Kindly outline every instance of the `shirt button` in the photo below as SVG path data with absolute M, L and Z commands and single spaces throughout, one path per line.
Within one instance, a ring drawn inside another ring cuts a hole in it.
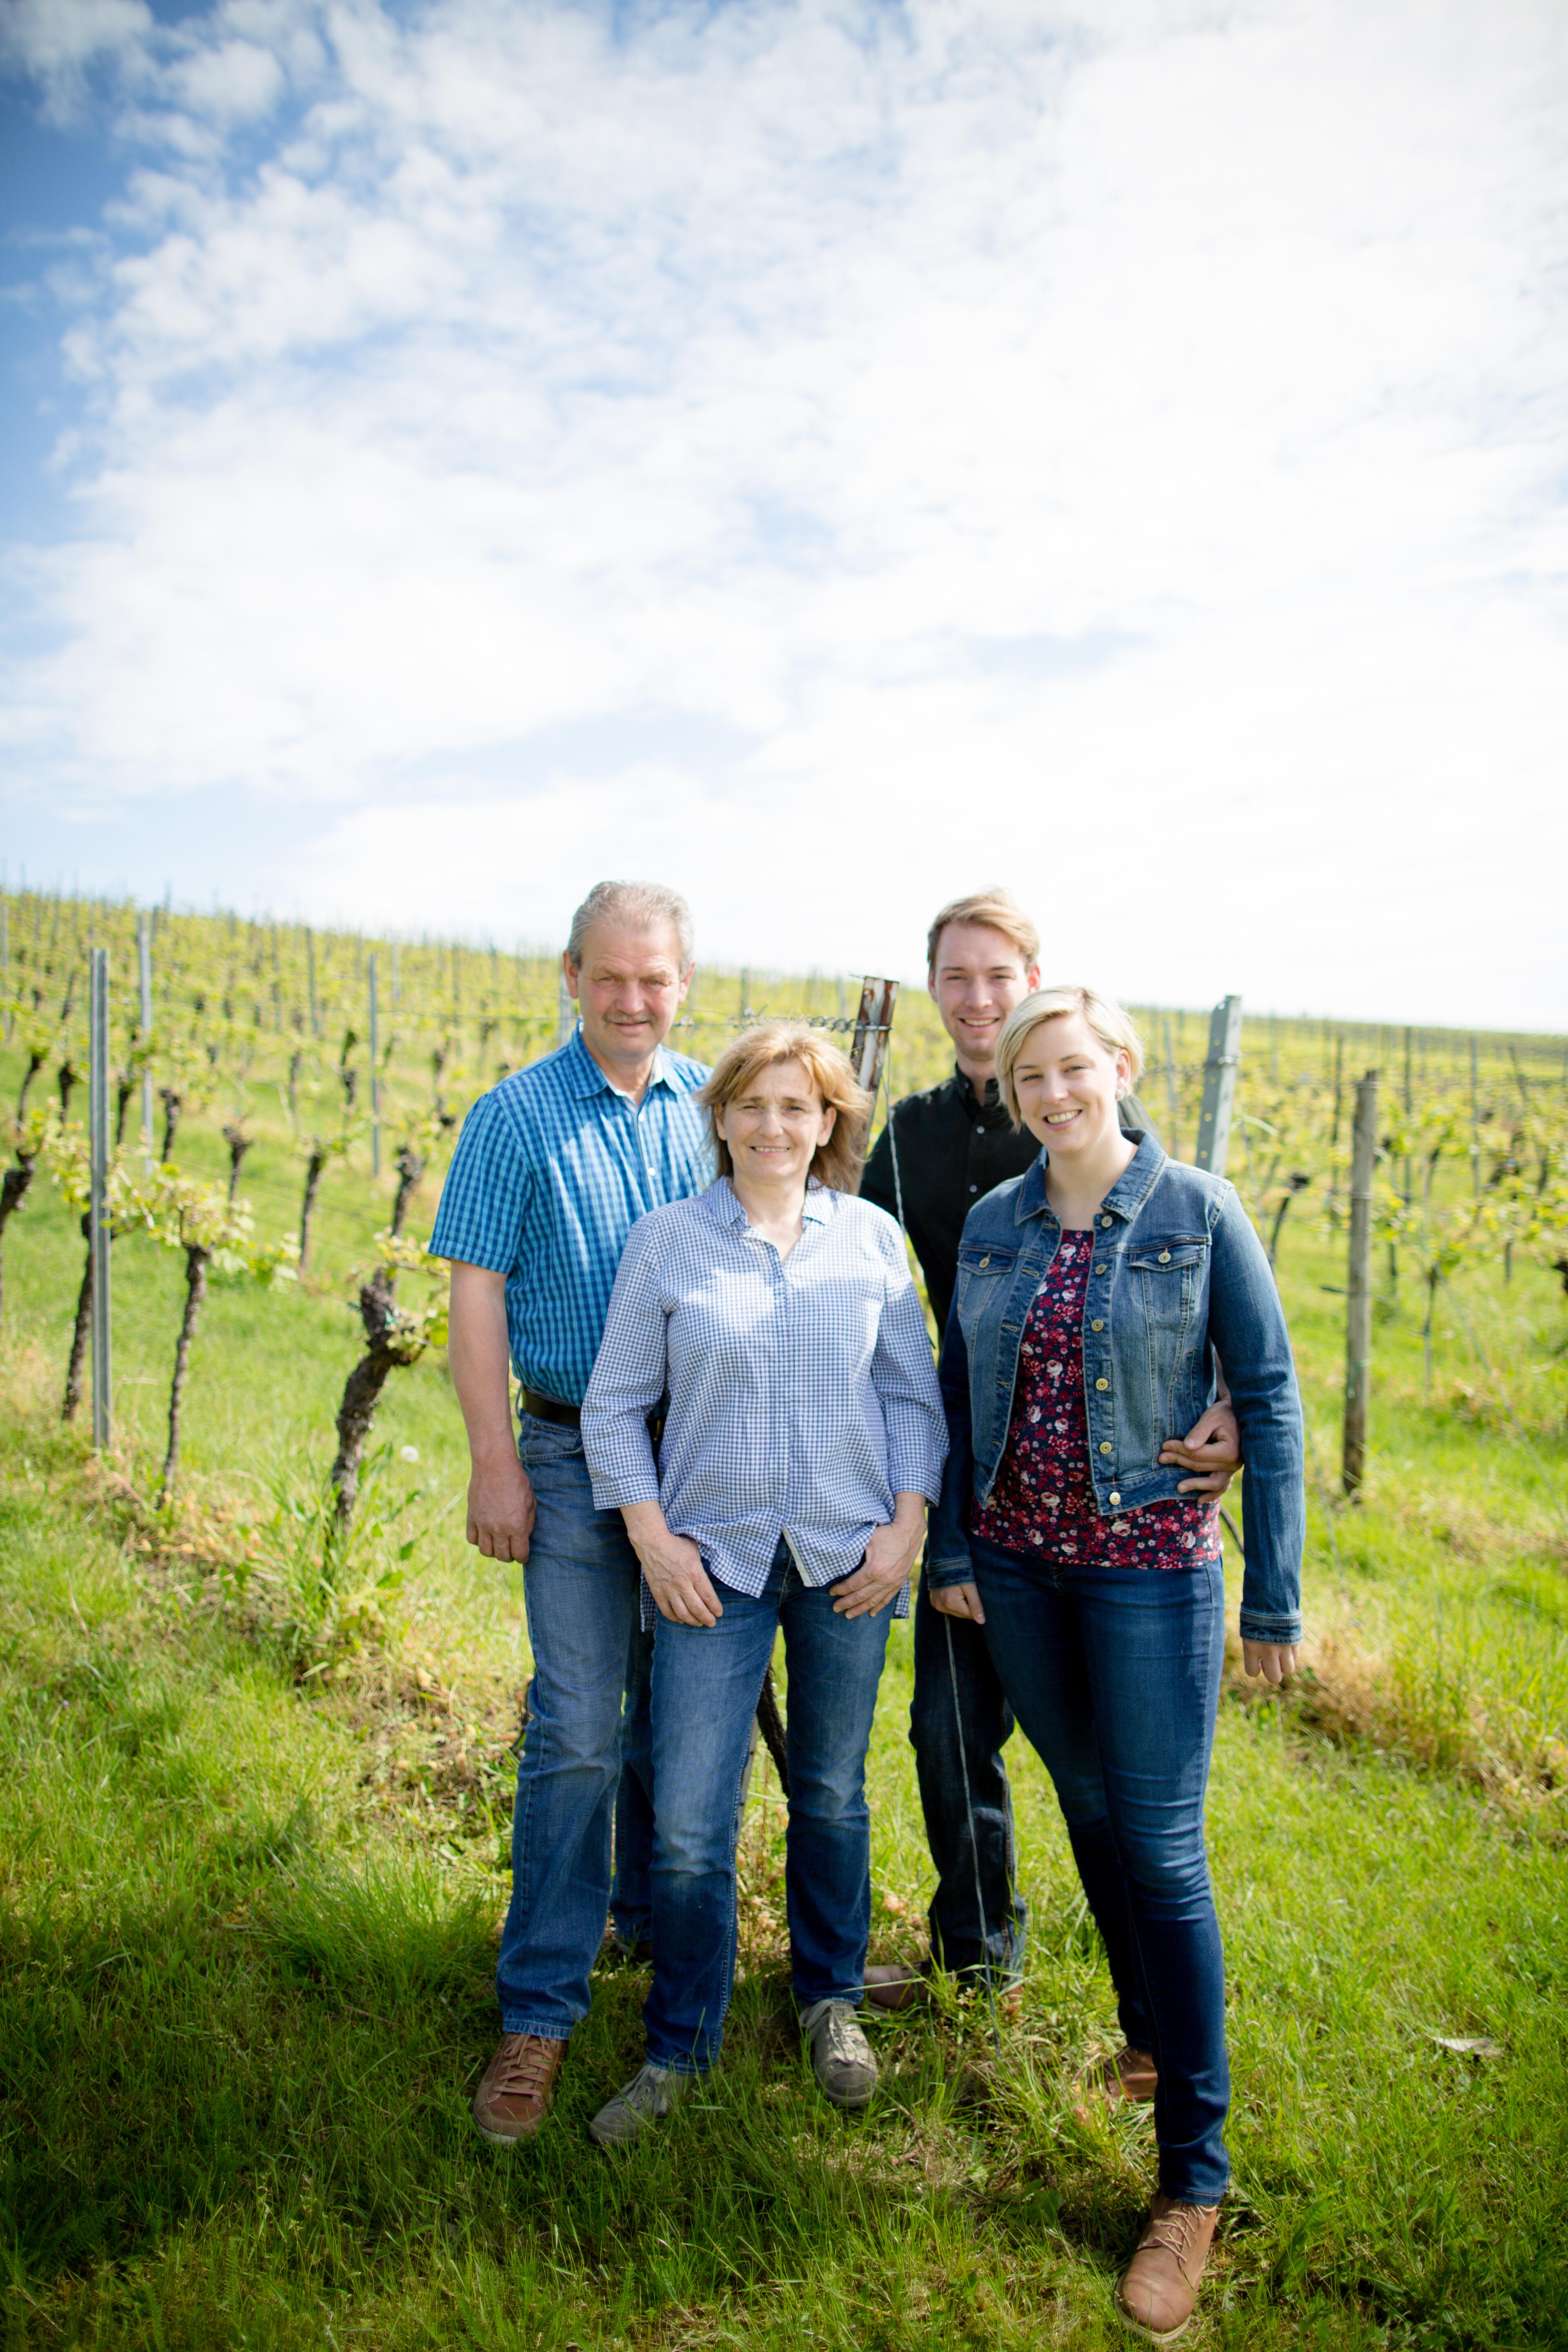
M 978 1189 L 977 1185 L 972 1183 L 969 1187 L 971 1193 L 976 1193 Z
M 1113 1450 L 1111 1444 L 1108 1442 L 1101 1442 L 1099 1447 L 1099 1451 L 1101 1455 L 1110 1455 Z
M 1098 1391 L 1106 1391 L 1110 1384 L 1104 1377 L 1097 1380 L 1095 1384 Z
M 1102 1216 L 1101 1223 L 1102 1228 L 1108 1228 L 1111 1225 L 1112 1220 L 1110 1215 Z
M 1102 1318 L 1094 1318 L 1091 1324 L 1091 1328 L 1096 1333 L 1104 1329 L 1104 1322 Z

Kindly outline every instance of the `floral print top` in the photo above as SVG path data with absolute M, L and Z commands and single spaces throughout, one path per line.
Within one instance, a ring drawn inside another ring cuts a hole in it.
M 1031 1307 L 1023 1335 L 1014 1409 L 1006 1444 L 990 1501 L 971 1508 L 970 1534 L 1011 1552 L 1057 1562 L 1119 1569 L 1174 1569 L 1218 1558 L 1218 1497 L 1173 1497 L 1107 1519 L 1100 1515 L 1091 1479 L 1083 1382 L 1082 1324 L 1093 1235 L 1066 1231 Z

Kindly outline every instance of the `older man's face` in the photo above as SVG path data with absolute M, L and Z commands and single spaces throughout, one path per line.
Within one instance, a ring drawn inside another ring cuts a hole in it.
M 673 926 L 626 926 L 606 921 L 593 926 L 585 938 L 582 965 L 575 972 L 568 960 L 564 964 L 567 987 L 578 1003 L 585 1042 L 602 1066 L 617 1065 L 630 1069 L 648 1060 L 673 1024 L 689 985 L 693 967 L 681 968 L 679 943 Z

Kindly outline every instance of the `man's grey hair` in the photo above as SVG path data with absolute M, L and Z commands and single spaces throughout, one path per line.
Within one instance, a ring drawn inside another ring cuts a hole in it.
M 689 970 L 694 959 L 694 929 L 690 910 L 685 898 L 674 890 L 654 883 L 612 880 L 595 883 L 573 916 L 566 953 L 574 970 L 580 970 L 589 931 L 596 922 L 610 920 L 649 929 L 668 925 L 676 931 L 681 971 Z

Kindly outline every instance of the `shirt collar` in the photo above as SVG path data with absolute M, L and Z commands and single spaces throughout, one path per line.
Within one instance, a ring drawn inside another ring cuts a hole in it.
M 748 1223 L 746 1213 L 727 1177 L 720 1176 L 702 1197 L 711 1214 L 721 1223 L 731 1226 L 742 1227 Z M 813 1177 L 808 1181 L 803 1213 L 805 1222 L 826 1224 L 833 1216 L 833 1196 L 831 1191 Z
M 1137 1217 L 1168 1157 L 1149 1134 L 1141 1130 L 1126 1130 L 1137 1147 L 1132 1160 L 1104 1198 L 1101 1208 L 1129 1223 Z M 1019 1224 L 1048 1209 L 1046 1178 L 1047 1153 L 1044 1148 L 1026 1171 L 1016 1198 L 1015 1221 Z
M 572 1091 L 580 1097 L 586 1098 L 602 1090 L 620 1095 L 624 1091 L 615 1087 L 586 1046 L 579 1022 L 563 1049 L 565 1076 Z M 662 1045 L 656 1048 L 645 1097 L 656 1086 L 672 1087 Z
M 952 1085 L 959 1099 L 966 1105 L 973 1103 L 975 1098 L 972 1082 L 967 1074 L 955 1063 Z M 983 1108 L 991 1110 L 1000 1108 L 1000 1097 L 996 1080 L 994 1076 L 986 1081 L 979 1101 Z

